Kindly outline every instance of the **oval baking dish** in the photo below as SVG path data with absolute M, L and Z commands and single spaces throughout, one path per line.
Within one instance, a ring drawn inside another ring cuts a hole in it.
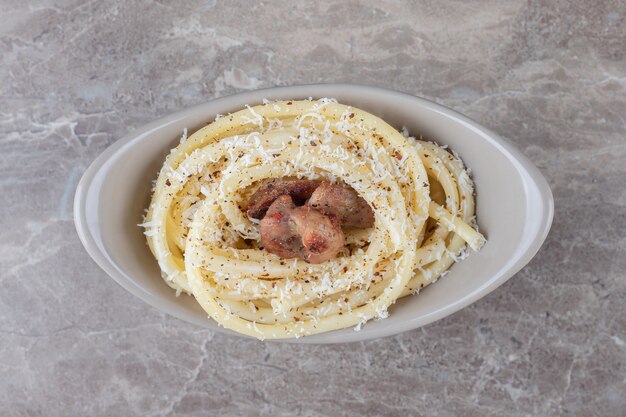
M 242 93 L 222 98 L 164 117 L 141 128 L 117 141 L 98 157 L 85 172 L 77 188 L 74 204 L 74 220 L 79 236 L 87 251 L 100 267 L 126 289 L 154 307 L 184 320 L 222 332 L 236 334 L 217 326 L 189 295 L 177 296 L 161 279 L 158 265 L 147 247 L 143 231 L 137 224 L 142 222 L 143 212 L 150 198 L 150 188 L 165 157 L 176 144 L 185 128 L 190 133 L 212 121 L 217 114 L 226 114 L 248 105 L 258 104 L 264 99 L 297 99 L 331 97 L 342 103 L 360 108 L 380 117 L 397 128 L 405 127 L 413 134 L 449 147 L 458 153 L 472 173 L 477 192 L 477 222 L 489 241 L 481 250 L 452 267 L 448 275 L 416 295 L 402 299 L 391 308 L 388 319 L 368 323 L 359 331 L 347 329 L 286 341 L 298 343 L 330 343 L 358 341 L 395 334 L 422 326 L 449 315 L 488 294 L 526 265 L 539 249 L 549 230 L 553 214 L 553 200 L 548 184 L 537 168 L 518 150 L 494 133 L 454 111 L 424 99 L 398 92 L 374 87 L 340 84 L 322 84 L 273 88 Z

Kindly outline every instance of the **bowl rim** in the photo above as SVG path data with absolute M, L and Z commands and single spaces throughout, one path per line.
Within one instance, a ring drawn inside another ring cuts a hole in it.
M 448 107 L 415 95 L 390 89 L 365 85 L 342 83 L 316 83 L 274 87 L 245 91 L 209 100 L 200 104 L 178 111 L 157 119 L 126 134 L 106 148 L 85 170 L 76 188 L 73 207 L 73 217 L 76 230 L 80 240 L 87 252 L 100 268 L 125 289 L 158 310 L 163 311 L 184 321 L 209 328 L 200 322 L 191 319 L 180 311 L 162 303 L 161 299 L 147 292 L 126 275 L 107 254 L 106 249 L 99 244 L 90 230 L 86 209 L 89 193 L 98 182 L 97 175 L 107 163 L 112 161 L 114 156 L 152 132 L 202 110 L 202 109 L 241 95 L 243 101 L 246 96 L 269 91 L 274 95 L 284 92 L 283 98 L 295 93 L 291 90 L 308 89 L 330 88 L 359 90 L 371 93 L 381 93 L 409 97 L 421 106 L 459 121 L 479 135 L 506 157 L 516 168 L 518 172 L 527 174 L 523 180 L 527 193 L 531 193 L 541 201 L 541 215 L 540 222 L 522 255 L 500 268 L 499 273 L 482 286 L 478 286 L 457 300 L 429 313 L 384 327 L 371 337 L 356 337 L 345 340 L 330 337 L 323 340 L 317 340 L 319 335 L 310 336 L 298 339 L 280 339 L 275 342 L 300 343 L 342 343 L 359 341 L 394 335 L 426 325 L 455 313 L 478 300 L 497 288 L 522 269 L 537 253 L 548 235 L 554 216 L 554 199 L 547 181 L 540 171 L 524 154 L 508 141 L 497 134 L 466 116 Z M 211 329 L 219 332 L 243 336 L 218 326 Z M 529 185 L 535 187 L 529 190 Z

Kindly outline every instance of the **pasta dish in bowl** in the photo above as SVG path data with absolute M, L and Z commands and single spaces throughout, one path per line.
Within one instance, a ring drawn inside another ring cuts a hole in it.
M 88 167 L 79 183 L 74 200 L 74 225 L 87 252 L 102 269 L 125 289 L 161 311 L 217 332 L 295 343 L 331 343 L 359 341 L 396 334 L 428 324 L 456 312 L 497 288 L 529 262 L 543 243 L 552 220 L 553 204 L 549 187 L 538 169 L 515 147 L 481 125 L 443 106 L 411 95 L 374 87 L 340 84 L 319 84 L 250 91 L 224 97 L 163 117 L 136 130 L 115 142 Z
M 485 240 L 475 227 L 474 185 L 461 160 L 446 148 L 399 132 L 380 118 L 352 106 L 343 105 L 332 99 L 266 102 L 218 118 L 183 141 L 168 155 L 159 175 L 143 226 L 166 283 L 178 292 L 191 293 L 210 317 L 226 328 L 261 339 L 299 337 L 363 324 L 369 320 L 387 318 L 389 307 L 400 297 L 410 296 L 442 276 L 454 262 L 464 257 L 466 244 L 478 251 Z

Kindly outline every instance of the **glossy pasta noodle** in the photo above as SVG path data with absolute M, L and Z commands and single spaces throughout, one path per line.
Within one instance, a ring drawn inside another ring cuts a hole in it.
M 192 294 L 207 313 L 221 325 L 237 332 L 262 339 L 299 337 L 354 326 L 358 330 L 368 319 L 385 319 L 389 307 L 398 299 L 417 292 L 443 275 L 453 263 L 466 255 L 465 245 L 477 251 L 486 241 L 474 226 L 474 191 L 472 182 L 460 159 L 442 147 L 401 133 L 376 116 L 330 99 L 266 102 L 216 119 L 186 139 L 168 155 L 158 177 L 143 226 L 151 250 L 158 262 L 165 282 L 176 291 Z M 321 264 L 310 264 L 300 259 L 283 259 L 261 248 L 258 221 L 247 217 L 245 212 L 246 198 L 268 178 L 294 178 L 320 179 L 348 184 L 370 205 L 376 219 L 371 229 L 346 231 L 346 249 L 337 257 Z

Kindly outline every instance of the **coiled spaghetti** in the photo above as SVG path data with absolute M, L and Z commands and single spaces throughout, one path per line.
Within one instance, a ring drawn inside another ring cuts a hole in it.
M 263 339 L 298 337 L 362 324 L 373 318 L 386 318 L 388 307 L 399 298 L 413 293 L 438 279 L 454 261 L 463 257 L 466 243 L 477 251 L 486 240 L 472 227 L 474 216 L 473 184 L 460 159 L 436 144 L 415 139 L 402 134 L 379 118 L 359 109 L 323 99 L 319 100 L 269 102 L 220 117 L 185 140 L 169 154 L 155 184 L 153 197 L 143 224 L 149 245 L 168 285 L 177 290 L 192 294 L 209 315 L 221 325 L 237 332 Z M 283 259 L 259 248 L 260 235 L 256 221 L 245 215 L 245 202 L 250 193 L 267 179 L 291 177 L 340 181 L 352 187 L 373 209 L 376 223 L 370 230 L 346 231 L 347 250 L 337 258 L 315 265 L 299 260 Z

